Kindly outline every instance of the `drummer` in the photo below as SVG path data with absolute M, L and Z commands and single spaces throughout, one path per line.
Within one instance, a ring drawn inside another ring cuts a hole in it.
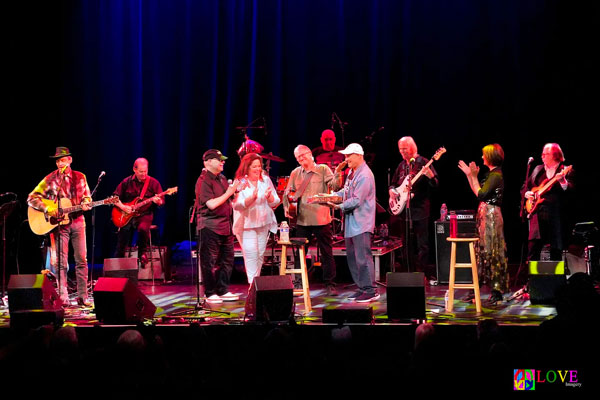
M 284 210 L 286 217 L 290 217 L 290 204 L 297 212 L 296 219 L 296 237 L 304 237 L 310 239 L 314 234 L 320 252 L 323 269 L 323 280 L 326 286 L 327 295 L 334 296 L 338 294 L 335 285 L 336 268 L 333 253 L 333 236 L 331 223 L 332 217 L 328 206 L 316 203 L 308 204 L 309 197 L 322 193 L 327 193 L 331 190 L 339 190 L 343 185 L 342 179 L 345 162 L 339 164 L 334 174 L 326 164 L 317 164 L 309 148 L 304 145 L 299 145 L 294 149 L 294 154 L 299 166 L 292 171 L 283 198 Z M 297 275 L 294 280 L 295 288 L 300 288 L 300 279 Z
M 335 131 L 326 128 L 322 133 L 320 138 L 322 145 L 313 149 L 312 153 L 315 159 L 318 164 L 327 164 L 333 171 L 342 162 L 343 162 L 345 158 L 343 154 L 339 153 L 339 150 L 343 150 L 343 148 L 335 145 L 336 141 Z

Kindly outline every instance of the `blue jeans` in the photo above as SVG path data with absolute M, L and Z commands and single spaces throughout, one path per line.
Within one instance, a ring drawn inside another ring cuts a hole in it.
M 68 261 L 69 242 L 71 242 L 74 251 L 75 267 L 78 297 L 87 299 L 87 289 L 88 271 L 86 241 L 86 226 L 84 217 L 82 215 L 72 220 L 68 225 L 61 226 L 59 232 L 57 228 L 51 232 L 58 246 L 58 240 L 57 233 L 60 232 L 60 247 L 56 257 L 60 257 L 60 276 L 61 284 L 59 288 L 59 295 L 63 302 L 68 301 L 67 281 Z
M 348 266 L 353 280 L 360 290 L 369 294 L 376 294 L 376 288 L 374 278 L 374 262 L 371 249 L 371 243 L 372 233 L 366 232 L 356 236 L 345 239 Z

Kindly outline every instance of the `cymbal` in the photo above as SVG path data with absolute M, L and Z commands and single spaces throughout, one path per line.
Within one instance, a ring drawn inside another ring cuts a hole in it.
M 278 162 L 285 162 L 285 159 L 282 158 L 272 154 L 273 153 L 259 153 L 259 155 L 265 159 Z

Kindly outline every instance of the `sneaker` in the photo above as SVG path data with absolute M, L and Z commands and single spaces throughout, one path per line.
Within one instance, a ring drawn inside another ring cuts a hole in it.
M 379 299 L 380 295 L 377 293 L 368 293 L 366 292 L 355 298 L 355 301 L 359 303 L 363 303 L 375 301 Z
M 213 304 L 218 304 L 223 302 L 223 301 L 219 295 L 213 294 L 206 299 L 206 302 Z
M 239 294 L 235 294 L 230 292 L 227 292 L 227 293 L 220 296 L 220 298 L 224 301 L 235 301 L 239 300 L 240 297 Z
M 355 292 L 346 298 L 349 300 L 354 300 L 359 297 L 363 294 L 363 291 L 359 290 Z
M 79 297 L 77 299 L 77 305 L 81 307 L 91 307 L 91 305 L 87 298 Z

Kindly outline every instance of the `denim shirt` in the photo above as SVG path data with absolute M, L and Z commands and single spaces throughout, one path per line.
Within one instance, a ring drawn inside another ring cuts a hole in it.
M 364 161 L 351 175 L 346 181 L 343 189 L 334 194 L 344 197 L 341 205 L 341 209 L 344 214 L 344 237 L 349 238 L 354 237 L 367 232 L 373 233 L 375 227 L 376 203 L 375 182 L 373 172 Z

